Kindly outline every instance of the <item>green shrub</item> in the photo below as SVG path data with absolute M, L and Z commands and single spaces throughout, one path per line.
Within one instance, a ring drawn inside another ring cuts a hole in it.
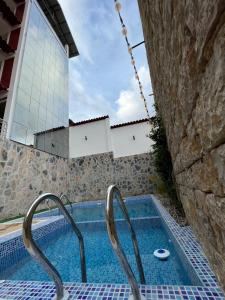
M 153 127 L 149 135 L 150 138 L 155 142 L 152 147 L 153 147 L 153 156 L 155 168 L 158 175 L 164 184 L 163 190 L 167 190 L 166 191 L 175 207 L 177 208 L 182 215 L 184 215 L 182 204 L 177 194 L 173 177 L 173 169 L 171 156 L 168 147 L 165 128 L 161 117 L 157 108 L 155 105 L 156 111 L 156 115 L 151 118 Z
M 166 196 L 168 194 L 167 191 L 165 184 L 160 177 L 156 175 L 153 175 L 149 177 L 149 179 L 151 183 L 152 185 L 153 183 L 154 188 L 154 192 L 158 193 L 158 194 Z

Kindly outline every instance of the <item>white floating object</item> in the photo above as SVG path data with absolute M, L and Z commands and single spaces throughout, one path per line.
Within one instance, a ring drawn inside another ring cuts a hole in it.
M 155 250 L 153 254 L 154 254 L 154 256 L 161 260 L 165 260 L 166 259 L 170 256 L 170 252 L 168 250 L 164 249 L 159 249 Z

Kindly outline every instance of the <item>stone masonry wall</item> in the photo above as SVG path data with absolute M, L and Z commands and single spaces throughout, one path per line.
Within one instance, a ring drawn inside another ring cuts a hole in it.
M 124 195 L 134 195 L 152 193 L 152 187 L 149 178 L 153 171 L 151 156 L 149 153 L 124 157 L 114 159 L 112 152 L 94 155 L 69 160 L 70 198 L 75 201 L 101 199 L 105 199 L 109 185 L 116 184 Z
M 107 153 L 83 157 L 75 159 L 65 159 L 7 140 L 0 139 L 0 220 L 26 213 L 33 200 L 41 194 L 45 192 L 51 192 L 59 196 L 61 192 L 70 196 L 71 200 L 75 202 L 84 200 L 105 199 L 108 186 L 116 183 L 124 195 L 133 195 L 150 193 L 152 189 L 149 178 L 153 171 L 152 162 L 150 154 L 144 154 L 114 159 L 111 152 Z M 40 209 L 45 207 L 43 204 Z
M 67 183 L 68 164 L 66 159 L 63 159 L 44 152 L 39 151 L 8 140 L 4 140 L 0 139 L 0 219 L 2 219 L 26 213 L 27 210 L 35 198 L 44 192 L 51 192 L 58 195 L 62 192 L 67 193 L 68 188 Z
M 223 288 L 225 288 L 225 70 L 225 0 L 191 0 L 187 1 L 171 0 L 138 0 L 140 9 L 154 94 L 165 124 L 168 142 L 172 157 L 177 186 L 188 220 L 198 236 Z

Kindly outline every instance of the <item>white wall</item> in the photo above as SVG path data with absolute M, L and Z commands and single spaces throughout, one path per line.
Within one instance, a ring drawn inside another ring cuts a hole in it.
M 148 122 L 137 123 L 132 125 L 128 125 L 120 127 L 110 129 L 109 118 L 105 118 L 107 119 L 82 124 L 69 127 L 69 157 L 73 158 L 90 155 L 108 152 L 112 151 L 115 158 L 132 155 L 140 154 L 150 152 L 152 143 L 154 142 L 147 137 L 150 131 L 150 127 Z M 85 138 L 86 135 L 87 141 Z
M 150 130 L 150 126 L 148 122 L 141 122 L 143 123 L 132 124 L 134 125 L 129 125 L 111 129 L 111 135 L 112 145 L 114 156 L 115 158 L 132 155 L 145 153 L 149 152 L 153 143 L 153 141 L 146 135 L 149 135 Z
M 101 153 L 112 151 L 111 142 L 109 131 L 110 126 L 109 123 L 109 118 L 106 119 L 74 126 L 69 127 L 69 154 L 70 158 L 72 158 Z M 85 138 L 86 135 L 87 141 Z

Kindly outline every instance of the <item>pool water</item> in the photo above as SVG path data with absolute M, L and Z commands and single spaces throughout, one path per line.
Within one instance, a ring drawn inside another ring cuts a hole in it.
M 159 219 L 137 221 L 133 221 L 138 239 L 146 279 L 148 284 L 178 284 L 190 284 L 191 282 L 185 273 L 169 238 L 165 233 L 160 223 Z M 112 249 L 110 242 L 108 238 L 104 222 L 97 222 L 90 224 L 81 224 L 80 227 L 84 238 L 85 244 L 88 282 L 105 283 L 126 283 L 127 280 Z M 80 281 L 81 279 L 79 264 L 79 246 L 76 238 L 73 232 L 69 230 L 66 234 L 61 234 L 47 245 L 40 245 L 44 252 L 60 273 L 64 281 Z M 4 278 L 15 280 L 38 280 L 45 281 L 50 279 L 37 263 L 35 263 L 30 257 L 25 259 L 8 271 Z M 138 278 L 131 240 L 125 220 L 117 224 L 119 237 L 124 250 L 133 269 Z M 169 249 L 171 253 L 171 257 L 166 261 L 160 261 L 153 256 L 153 251 L 161 247 Z
M 73 216 L 75 221 L 78 222 L 86 221 L 103 220 L 105 219 L 105 202 L 102 201 L 97 203 L 86 206 L 84 206 L 81 204 L 75 204 L 73 207 Z M 130 200 L 126 201 L 126 204 L 130 218 L 134 218 L 147 217 L 155 216 L 159 215 L 153 203 L 147 199 L 142 199 L 138 201 Z M 116 203 L 115 201 L 114 208 L 114 215 L 116 219 L 122 219 L 123 215 L 120 208 L 117 201 Z M 70 207 L 67 207 L 69 211 L 70 211 Z
M 154 205 L 150 199 L 140 199 L 140 202 L 134 201 L 127 201 L 126 203 L 137 237 L 146 280 L 146 284 L 155 285 L 201 285 L 192 268 L 177 250 L 171 241 L 170 236 L 163 224 Z M 87 273 L 87 278 L 88 282 L 97 283 L 128 283 L 127 279 L 120 265 L 117 257 L 113 250 L 108 237 L 104 216 L 104 205 L 96 205 L 90 204 L 87 208 L 80 205 L 74 206 L 74 219 L 81 222 L 77 224 L 83 235 L 85 246 Z M 77 238 L 69 225 L 57 230 L 54 234 L 54 238 L 46 238 L 45 241 L 38 241 L 38 244 L 50 261 L 56 268 L 62 277 L 64 282 L 81 282 L 79 247 Z M 37 262 L 28 255 L 13 266 L 5 270 L 0 273 L 0 279 L 32 281 L 51 281 L 47 274 Z M 139 281 L 135 258 L 129 231 L 126 221 L 122 219 L 122 215 L 118 206 L 115 204 L 115 213 L 117 220 L 116 224 L 119 238 L 125 253 L 137 279 Z M 159 248 L 164 248 L 170 250 L 170 256 L 166 261 L 161 261 L 154 256 L 153 251 Z
M 147 219 L 132 220 L 137 236 L 147 284 L 159 285 L 163 284 L 180 285 L 196 285 L 195 279 L 190 277 L 187 271 L 183 266 L 169 237 L 162 226 L 160 218 L 145 218 Z M 94 222 L 92 223 L 81 223 L 79 226 L 84 238 L 87 270 L 87 276 L 88 282 L 101 283 L 127 283 L 127 279 L 122 269 L 119 264 L 118 260 L 112 249 L 106 230 L 106 226 L 104 222 Z M 77 239 L 69 227 L 66 231 L 58 233 L 56 237 L 47 243 L 39 245 L 45 254 L 57 269 L 62 277 L 63 281 L 70 282 L 81 282 L 80 264 L 79 257 L 79 247 Z M 14 280 L 50 281 L 51 280 L 38 264 L 29 256 L 28 256 L 2 274 L 0 278 Z M 139 281 L 132 244 L 127 225 L 124 221 L 119 221 L 117 225 L 118 233 L 121 243 L 130 264 L 138 280 Z M 158 248 L 167 248 L 170 252 L 169 260 L 161 261 L 153 256 L 153 251 Z

